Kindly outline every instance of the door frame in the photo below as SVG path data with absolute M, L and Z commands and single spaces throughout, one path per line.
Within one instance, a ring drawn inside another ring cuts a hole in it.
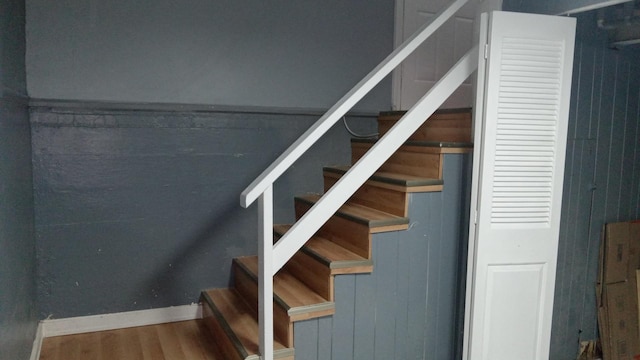
M 394 38 L 393 49 L 397 48 L 403 41 L 404 36 L 403 32 L 404 26 L 404 8 L 405 0 L 395 0 L 394 13 Z M 404 110 L 399 107 L 402 85 L 402 63 L 392 71 L 392 83 L 391 104 L 393 110 Z

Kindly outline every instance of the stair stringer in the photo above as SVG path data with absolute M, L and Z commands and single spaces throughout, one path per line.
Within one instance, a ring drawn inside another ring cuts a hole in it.
M 409 213 L 411 221 L 409 230 L 372 234 L 374 269 L 371 274 L 340 275 L 335 277 L 335 315 L 294 323 L 294 338 L 296 358 L 302 360 L 385 359 L 452 359 L 460 351 L 463 328 L 468 216 L 471 170 L 471 154 L 445 154 L 443 174 L 445 188 L 442 192 L 410 194 Z

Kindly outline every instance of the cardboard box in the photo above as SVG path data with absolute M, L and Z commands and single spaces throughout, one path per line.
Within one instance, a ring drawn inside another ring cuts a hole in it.
M 636 297 L 636 301 L 638 305 L 637 312 L 638 310 L 638 323 L 640 327 L 640 269 L 637 269 L 636 272 L 636 290 L 637 292 Z M 640 330 L 639 332 L 639 337 L 640 335 Z
M 598 320 L 600 336 L 603 354 L 604 359 L 608 359 L 611 355 L 611 350 L 610 345 L 611 341 L 609 333 L 608 319 L 606 314 L 606 310 L 603 306 L 598 309 Z
M 626 281 L 628 279 L 629 261 L 629 223 L 626 222 L 622 223 L 606 224 L 604 259 L 604 283 L 608 284 Z
M 600 251 L 600 266 L 596 288 L 598 311 L 598 319 L 604 358 L 604 360 L 640 360 L 640 253 L 640 221 L 608 224 L 604 228 Z
M 640 221 L 636 221 L 632 222 L 629 222 L 628 234 L 629 238 L 629 249 L 628 262 L 629 278 L 635 279 L 635 274 L 636 270 L 640 269 Z
M 603 297 L 604 274 L 604 257 L 606 225 L 602 229 L 600 236 L 600 242 L 598 264 L 599 264 L 598 271 L 596 286 L 596 303 L 598 310 L 603 306 L 603 302 L 602 295 Z
M 636 298 L 636 289 L 629 286 L 628 282 L 608 284 L 605 289 L 605 308 L 607 312 L 611 355 L 610 359 L 620 360 L 625 359 L 631 360 L 640 358 L 640 346 L 638 326 L 638 322 Z

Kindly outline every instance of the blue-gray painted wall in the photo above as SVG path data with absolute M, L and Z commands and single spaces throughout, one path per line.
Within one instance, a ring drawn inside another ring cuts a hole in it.
M 257 253 L 257 211 L 255 206 L 247 210 L 239 206 L 239 193 L 305 130 L 317 119 L 319 115 L 191 111 L 99 109 L 101 105 L 77 103 L 76 107 L 42 104 L 31 109 L 33 149 L 36 228 L 38 261 L 38 296 L 42 317 L 51 316 L 58 318 L 171 306 L 197 302 L 200 290 L 228 285 L 232 257 Z M 322 190 L 322 165 L 350 162 L 349 135 L 339 123 L 275 185 L 276 221 L 285 222 L 293 220 L 293 194 Z M 351 127 L 369 133 L 375 128 L 375 117 L 349 117 Z
M 470 155 L 446 155 L 444 165 L 444 192 L 411 194 L 409 208 L 410 230 L 373 235 L 373 251 L 374 269 L 371 274 L 343 275 L 336 276 L 335 283 L 336 312 L 334 316 L 296 323 L 294 344 L 297 360 L 385 359 L 456 359 L 461 357 L 463 314 L 459 309 L 464 305 L 470 178 Z
M 561 14 L 570 14 L 589 9 L 591 10 L 609 6 L 610 0 L 537 0 L 533 1 L 527 0 L 504 0 L 504 10 L 515 9 L 522 12 L 544 14 L 554 15 Z M 625 0 L 629 2 L 633 0 Z
M 67 317 L 183 304 L 196 301 L 200 289 L 228 284 L 230 259 L 235 256 L 256 253 L 256 209 L 242 210 L 237 203 L 240 191 L 320 116 L 278 109 L 323 109 L 331 105 L 392 50 L 394 1 L 388 0 L 361 2 L 328 1 L 268 2 L 249 0 L 219 2 L 192 0 L 178 4 L 153 1 L 63 1 L 26 0 L 27 35 L 27 86 L 32 99 L 71 100 L 71 104 L 37 101 L 31 112 L 33 148 L 36 227 L 38 262 L 38 294 L 41 316 Z M 349 161 L 349 141 L 345 131 L 338 126 L 276 186 L 276 211 L 283 221 L 293 217 L 292 194 L 322 189 L 321 165 Z M 375 112 L 390 108 L 390 81 L 386 81 L 357 108 Z M 374 126 L 373 117 L 356 117 L 351 124 L 371 133 Z
M 25 360 L 29 358 L 37 324 L 35 280 L 36 271 L 35 246 L 33 224 L 33 208 L 30 135 L 25 84 L 24 59 L 25 50 L 24 15 L 24 3 L 19 0 L 0 0 L 0 360 Z
M 248 0 L 221 2 L 193 0 L 186 3 L 152 2 L 47 1 L 27 0 L 27 79 L 29 95 L 34 98 L 71 100 L 71 104 L 39 102 L 32 108 L 34 177 L 38 263 L 38 294 L 41 316 L 68 317 L 176 305 L 197 301 L 200 289 L 228 285 L 231 257 L 256 253 L 256 209 L 242 210 L 239 206 L 239 192 L 320 116 L 277 110 L 282 108 L 328 108 L 391 50 L 393 34 L 393 1 L 349 2 L 264 2 Z M 338 126 L 276 186 L 276 210 L 283 222 L 293 217 L 292 194 L 321 190 L 321 166 L 333 162 L 349 162 L 349 141 L 345 131 Z M 372 96 L 365 98 L 358 108 L 377 111 L 390 108 L 390 81 L 386 81 Z M 375 125 L 372 117 L 356 117 L 351 124 L 370 133 Z M 183 104 L 208 104 L 199 108 Z M 149 106 L 141 103 L 174 103 Z
M 162 111 L 102 111 L 96 106 L 78 110 L 45 106 L 32 109 L 37 222 L 41 316 L 65 317 L 181 304 L 196 300 L 198 289 L 227 283 L 229 258 L 254 252 L 255 210 L 239 210 L 236 195 L 255 175 L 316 118 L 300 115 L 201 113 Z M 215 41 L 228 51 L 212 58 L 213 64 L 201 59 L 200 43 L 180 45 L 166 29 L 167 46 L 147 43 L 159 23 L 184 24 L 186 5 L 175 19 L 159 12 L 139 23 L 141 32 L 119 36 L 110 21 L 126 32 L 142 18 L 140 5 L 121 3 L 110 10 L 98 1 L 70 4 L 67 10 L 59 7 L 66 3 L 26 0 L 30 22 L 29 46 L 34 52 L 29 52 L 29 84 L 36 97 L 109 100 L 144 101 L 192 102 L 233 105 L 295 107 L 323 107 L 342 94 L 355 80 L 344 75 L 367 61 L 359 54 L 354 58 L 343 54 L 353 51 L 351 38 L 341 39 L 328 57 L 318 57 L 314 43 L 289 42 L 290 32 L 280 41 L 264 38 L 273 31 L 259 32 L 260 42 L 238 42 L 231 48 L 217 32 L 199 42 Z M 638 52 L 608 50 L 603 34 L 597 33 L 593 13 L 579 17 L 565 192 L 553 328 L 551 359 L 573 358 L 579 337 L 587 340 L 596 336 L 594 290 L 599 230 L 604 222 L 640 217 L 638 153 Z M 348 158 L 346 134 L 337 129 L 308 167 L 301 164 L 276 189 L 278 217 L 284 220 L 291 216 L 291 193 L 320 189 L 320 165 Z M 355 353 L 371 354 L 370 337 L 332 340 L 332 320 L 322 319 L 315 325 L 299 325 L 317 331 L 317 358 L 329 358 L 334 346 L 345 346 Z M 371 2 L 372 15 L 363 20 L 368 33 L 383 40 L 391 50 L 392 3 Z M 238 61 L 240 56 L 265 53 L 265 47 L 276 48 L 278 43 L 291 45 L 283 50 L 288 59 L 299 59 L 295 72 L 283 77 L 277 65 L 281 59 L 271 54 L 267 57 L 247 56 L 253 63 Z M 24 65 L 18 61 L 5 62 L 8 44 L 14 39 L 3 31 L 2 79 L 17 77 L 13 84 L 23 81 Z M 333 44 L 332 30 L 310 22 L 301 34 L 317 33 L 322 48 Z M 307 73 L 320 86 L 302 88 L 300 75 L 312 61 L 329 71 Z M 299 30 L 300 24 L 270 9 L 261 14 L 284 22 L 275 25 Z M 249 2 L 227 3 L 236 9 L 221 17 L 239 24 L 242 16 L 236 11 Z M 377 110 L 387 107 L 388 95 L 377 97 L 363 107 Z M 190 54 L 184 61 L 205 62 L 184 73 L 191 64 L 175 58 L 171 48 Z M 317 17 L 330 7 L 345 6 L 357 11 L 357 3 L 328 2 Z M 353 280 L 339 280 L 339 289 L 350 283 L 362 287 L 365 276 L 355 276 Z M 58 25 L 47 22 L 45 8 L 60 16 Z M 129 6 L 134 8 L 132 15 L 126 13 L 119 24 L 116 14 Z M 195 87 L 165 86 L 168 82 L 180 84 L 195 79 Z M 264 80 L 271 87 L 257 88 L 252 79 Z M 293 10 L 304 12 L 314 7 L 306 2 Z M 367 39 L 364 52 L 379 53 Z M 363 313 L 377 304 L 357 306 Z M 342 15 L 334 25 L 345 30 Z M 217 23 L 201 20 L 199 29 Z M 296 46 L 307 50 L 292 58 Z M 42 68 L 46 61 L 52 61 L 51 72 Z M 225 166 L 240 162 L 250 169 Z M 31 266 L 28 256 L 15 261 Z M 285 79 L 286 87 L 274 82 L 276 77 Z M 222 173 L 230 183 L 215 179 Z M 247 40 L 256 34 L 239 33 Z M 100 31 L 114 36 L 95 37 Z M 122 38 L 140 46 L 130 47 Z M 341 88 L 334 95 L 330 86 Z M 262 65 L 262 75 L 253 73 Z M 221 35 L 230 27 L 218 29 Z
M 47 0 L 27 0 L 27 73 L 29 94 L 33 98 L 106 101 L 172 103 L 309 108 L 328 108 L 392 51 L 393 43 L 394 0 L 347 1 L 339 0 L 262 1 L 256 0 L 213 1 L 207 0 L 167 1 L 90 0 L 51 1 Z M 390 81 L 385 81 L 383 85 L 357 107 L 361 110 L 390 110 L 391 94 Z
M 608 48 L 606 34 L 597 31 L 595 13 L 579 15 L 575 54 L 562 216 L 559 249 L 551 349 L 551 360 L 575 358 L 579 339 L 586 340 L 597 338 L 597 328 L 595 286 L 597 271 L 601 229 L 604 223 L 640 219 L 640 51 L 629 48 L 618 50 Z

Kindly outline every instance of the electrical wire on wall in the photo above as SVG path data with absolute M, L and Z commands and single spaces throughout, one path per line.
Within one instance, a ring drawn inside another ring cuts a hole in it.
M 350 134 L 352 136 L 356 138 L 361 138 L 365 139 L 376 138 L 378 137 L 379 133 L 365 134 L 360 134 L 356 133 L 349 127 L 347 123 L 346 116 L 343 116 L 342 119 L 343 119 L 343 123 L 346 129 Z

